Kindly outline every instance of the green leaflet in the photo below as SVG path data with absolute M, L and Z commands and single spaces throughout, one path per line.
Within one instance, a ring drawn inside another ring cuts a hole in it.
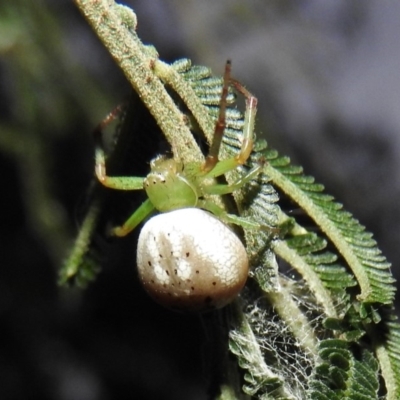
M 365 350 L 361 350 L 361 359 L 356 359 L 353 352 L 350 348 L 349 343 L 345 341 L 336 339 L 328 339 L 320 342 L 320 356 L 322 361 L 315 369 L 310 381 L 307 398 L 311 400 L 328 399 L 338 399 L 359 400 L 376 399 L 378 395 L 379 384 L 378 377 L 379 367 L 377 361 L 369 351 Z
M 333 202 L 331 198 L 320 194 L 323 189 L 322 185 L 315 184 L 313 179 L 302 175 L 301 171 L 294 175 L 287 158 L 279 158 L 275 152 L 265 154 L 269 162 L 266 166 L 266 173 L 275 185 L 293 199 L 315 222 L 324 233 L 333 243 L 338 251 L 348 264 L 357 280 L 361 292 L 358 296 L 359 300 L 366 303 L 392 304 L 395 292 L 394 280 L 389 269 L 390 265 L 377 247 L 376 243 L 362 225 L 352 217 L 350 213 L 343 211 L 341 205 Z M 286 173 L 288 167 L 290 172 Z
M 92 245 L 92 241 L 95 230 L 97 226 L 101 207 L 101 203 L 100 199 L 94 199 L 90 205 L 79 231 L 79 233 L 75 241 L 73 248 L 68 257 L 64 262 L 63 266 L 59 274 L 59 285 L 66 285 L 73 284 L 82 288 L 86 287 L 89 282 L 95 279 L 96 275 L 100 270 L 99 262 L 97 260 L 97 255 Z

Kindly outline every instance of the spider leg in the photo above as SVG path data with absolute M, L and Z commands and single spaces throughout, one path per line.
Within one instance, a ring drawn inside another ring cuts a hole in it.
M 198 204 L 200 208 L 204 209 L 210 212 L 219 218 L 227 223 L 234 224 L 246 229 L 260 230 L 264 228 L 258 223 L 242 217 L 236 215 L 227 213 L 226 211 L 214 203 L 210 201 L 204 200 L 199 200 Z
M 152 203 L 148 199 L 143 202 L 125 222 L 120 226 L 112 229 L 111 234 L 120 237 L 125 236 L 131 232 L 134 229 L 146 218 L 152 213 L 155 209 Z
M 259 175 L 262 170 L 263 166 L 264 165 L 260 163 L 251 169 L 243 176 L 231 184 L 215 184 L 203 187 L 203 192 L 207 194 L 211 194 L 220 195 L 231 193 L 238 190 L 253 179 L 257 177 L 258 173 Z
M 213 142 L 211 146 L 202 169 L 211 177 L 217 177 L 245 163 L 249 157 L 253 148 L 254 140 L 254 132 L 255 118 L 257 110 L 257 98 L 250 93 L 241 83 L 231 77 L 231 63 L 228 59 L 225 69 L 222 93 L 220 102 L 219 115 L 215 127 Z M 246 106 L 242 142 L 239 154 L 235 157 L 227 160 L 219 161 L 218 156 L 226 124 L 226 113 L 227 99 L 229 84 L 233 85 L 237 91 L 241 93 L 246 99 Z
M 226 101 L 228 93 L 231 71 L 231 61 L 227 59 L 223 80 L 223 85 L 221 97 L 219 107 L 219 114 L 218 118 L 216 122 L 214 134 L 213 141 L 211 145 L 203 167 L 203 171 L 207 172 L 212 170 L 218 162 L 218 156 L 221 143 L 225 128 L 226 112 Z
M 123 106 L 120 104 L 105 117 L 93 131 L 93 135 L 95 143 L 95 173 L 97 178 L 101 184 L 112 189 L 125 190 L 138 190 L 143 189 L 143 177 L 111 177 L 107 175 L 106 168 L 106 160 L 102 136 L 103 129 L 116 119 L 123 110 Z
M 238 163 L 238 164 L 242 165 L 246 162 L 250 155 L 253 148 L 254 140 L 254 132 L 255 118 L 257 110 L 257 105 L 258 101 L 256 97 L 251 94 L 241 83 L 231 78 L 230 82 L 241 94 L 245 96 L 246 100 L 245 120 L 244 121 L 243 138 L 242 145 L 239 154 L 235 157 Z

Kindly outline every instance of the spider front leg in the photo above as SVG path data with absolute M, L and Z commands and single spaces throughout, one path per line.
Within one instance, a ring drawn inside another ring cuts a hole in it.
M 253 148 L 254 142 L 254 134 L 255 118 L 257 110 L 257 105 L 258 101 L 256 97 L 251 94 L 241 83 L 231 78 L 231 84 L 233 84 L 236 89 L 245 96 L 246 100 L 246 105 L 244 125 L 243 132 L 242 145 L 239 154 L 235 158 L 238 164 L 242 165 L 246 162 L 250 155 Z
M 254 131 L 255 119 L 257 108 L 257 98 L 250 93 L 242 84 L 231 78 L 231 64 L 229 59 L 226 64 L 218 119 L 215 126 L 214 138 L 207 157 L 202 169 L 206 172 L 205 177 L 214 178 L 218 177 L 246 163 L 252 151 L 254 142 Z M 234 157 L 225 160 L 219 161 L 218 156 L 226 124 L 226 109 L 229 84 L 232 84 L 246 99 L 246 106 L 243 131 L 242 143 L 239 153 Z M 203 192 L 207 194 L 223 195 L 234 192 L 253 179 L 261 172 L 264 164 L 264 160 L 260 159 L 259 163 L 238 180 L 231 184 L 215 184 L 203 186 Z M 236 224 L 248 229 L 262 229 L 261 225 L 257 223 L 236 215 L 226 213 L 225 211 L 211 202 L 202 199 L 201 207 L 210 211 L 226 222 Z
M 99 182 L 106 187 L 118 190 L 143 190 L 143 182 L 144 178 L 140 177 L 126 177 L 122 176 L 116 177 L 111 177 L 107 175 L 106 168 L 106 160 L 102 136 L 103 129 L 116 119 L 122 111 L 122 105 L 119 105 L 105 117 L 105 118 L 96 128 L 93 132 L 93 135 L 95 143 L 95 173 Z
M 253 148 L 254 140 L 254 132 L 255 118 L 257 110 L 257 98 L 250 93 L 241 83 L 231 78 L 231 62 L 228 60 L 225 67 L 223 87 L 220 104 L 219 115 L 215 127 L 213 142 L 210 148 L 209 153 L 203 166 L 203 171 L 207 172 L 206 176 L 214 178 L 222 175 L 245 163 L 249 157 Z M 229 84 L 232 84 L 246 99 L 246 106 L 242 142 L 239 154 L 236 156 L 227 160 L 219 161 L 218 157 L 226 122 L 226 104 Z
M 97 178 L 101 184 L 109 188 L 120 190 L 143 190 L 143 184 L 144 178 L 140 177 L 112 176 L 113 177 L 107 176 L 106 167 L 106 160 L 102 138 L 102 132 L 105 127 L 115 120 L 122 110 L 122 106 L 119 105 L 97 126 L 93 133 L 95 142 L 95 173 Z M 154 207 L 148 198 L 146 201 L 141 204 L 123 225 L 112 229 L 111 234 L 120 237 L 124 236 L 131 232 L 134 228 L 154 211 Z
M 253 148 L 254 140 L 254 127 L 257 108 L 257 98 L 252 95 L 242 84 L 230 78 L 230 62 L 228 61 L 226 65 L 224 77 L 224 84 L 220 104 L 220 110 L 218 119 L 215 128 L 215 133 L 213 143 L 210 149 L 210 152 L 206 159 L 203 169 L 207 171 L 206 177 L 215 178 L 224 174 L 232 170 L 245 163 L 249 157 Z M 246 97 L 246 107 L 243 131 L 242 144 L 238 155 L 230 159 L 219 161 L 218 156 L 219 149 L 222 141 L 223 132 L 225 128 L 226 98 L 228 91 L 228 83 L 233 84 L 236 89 Z M 215 184 L 203 189 L 207 194 L 215 194 L 219 195 L 231 193 L 236 190 L 240 189 L 243 185 L 255 178 L 262 170 L 264 162 L 260 160 L 261 161 L 237 181 L 229 185 Z
M 214 195 L 222 195 L 232 193 L 237 190 L 241 189 L 244 185 L 252 180 L 258 176 L 262 170 L 263 166 L 263 162 L 261 162 L 251 169 L 243 176 L 236 181 L 231 184 L 214 184 L 207 186 L 203 187 L 203 192 L 207 194 Z

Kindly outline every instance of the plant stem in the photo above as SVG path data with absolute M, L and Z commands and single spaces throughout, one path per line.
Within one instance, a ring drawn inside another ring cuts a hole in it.
M 132 28 L 136 22 L 136 17 L 132 10 L 127 7 L 117 4 L 111 0 L 75 0 L 77 5 L 116 62 L 123 71 L 126 77 L 156 120 L 174 150 L 174 155 L 179 154 L 180 159 L 185 162 L 202 161 L 202 155 L 188 127 L 185 123 L 182 114 L 174 103 L 161 82 L 154 72 L 153 66 L 157 58 L 156 53 L 143 45 Z

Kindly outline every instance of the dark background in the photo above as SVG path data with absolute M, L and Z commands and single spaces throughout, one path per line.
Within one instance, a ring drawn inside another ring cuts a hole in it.
M 199 317 L 175 314 L 155 305 L 143 292 L 137 281 L 134 266 L 135 233 L 118 243 L 104 245 L 102 274 L 86 290 L 58 288 L 57 272 L 68 253 L 78 228 L 80 212 L 93 171 L 92 129 L 110 110 L 130 93 L 129 86 L 74 5 L 65 0 L 41 1 L 3 0 L 0 5 L 0 168 L 2 182 L 0 192 L 0 399 L 6 399 L 170 399 L 206 399 L 207 367 L 203 355 L 207 340 Z M 257 133 L 282 152 L 288 154 L 327 187 L 375 236 L 397 275 L 400 256 L 399 235 L 400 161 L 400 44 L 400 4 L 394 1 L 302 0 L 245 1 L 241 0 L 197 1 L 160 0 L 156 1 L 126 1 L 138 15 L 138 33 L 144 42 L 154 44 L 163 60 L 171 61 L 181 57 L 188 57 L 220 74 L 227 58 L 232 59 L 234 73 L 259 99 Z

